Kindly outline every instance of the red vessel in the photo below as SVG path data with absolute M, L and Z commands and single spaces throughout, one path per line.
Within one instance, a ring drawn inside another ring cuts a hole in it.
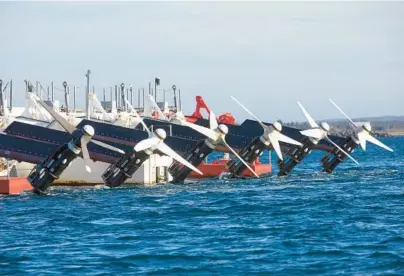
M 215 160 L 211 163 L 207 163 L 203 162 L 197 167 L 201 172 L 202 170 L 203 175 L 200 175 L 193 171 L 190 174 L 190 178 L 196 178 L 200 179 L 205 178 L 214 178 L 219 176 L 223 173 L 228 173 L 226 165 L 229 159 L 223 158 Z M 259 176 L 263 174 L 271 174 L 272 169 L 270 164 L 265 164 L 261 163 L 257 160 L 252 164 L 250 166 Z M 246 169 L 242 172 L 242 176 L 255 177 L 250 170 Z
M 202 162 L 197 168 L 202 171 L 204 175 L 199 175 L 193 171 L 189 174 L 191 178 L 212 178 L 220 176 L 223 173 L 228 173 L 226 165 L 229 160 L 225 158 L 215 160 L 211 163 Z M 195 123 L 198 119 L 202 119 L 204 118 L 200 110 L 204 109 L 210 115 L 210 110 L 202 97 L 203 96 L 196 96 L 196 108 L 192 115 L 188 116 L 186 115 L 185 117 L 188 122 Z M 257 175 L 267 174 L 271 174 L 272 168 L 270 164 L 263 164 L 256 160 L 252 165 L 251 163 L 251 168 L 255 171 Z M 220 115 L 217 119 L 218 123 L 223 123 L 233 125 L 235 125 L 235 120 L 234 116 L 230 113 L 225 113 Z M 241 175 L 244 176 L 253 177 L 253 173 L 246 168 Z

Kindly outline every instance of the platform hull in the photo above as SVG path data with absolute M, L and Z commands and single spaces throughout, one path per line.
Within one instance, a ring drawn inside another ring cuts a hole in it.
M 71 186 L 90 185 L 97 185 L 104 184 L 101 176 L 110 164 L 98 161 L 96 162 L 91 161 L 90 166 L 92 170 L 92 173 L 88 173 L 84 168 L 84 161 L 80 158 L 76 158 L 66 170 L 62 174 L 59 179 L 55 180 L 54 185 L 67 185 Z M 173 162 L 171 158 L 164 156 L 153 155 L 150 159 L 144 162 L 140 168 L 136 171 L 132 177 L 124 182 L 130 184 L 155 184 L 158 177 L 158 171 L 163 171 L 156 168 L 167 167 Z M 22 162 L 16 164 L 19 176 L 20 177 L 27 177 L 34 166 L 32 163 Z

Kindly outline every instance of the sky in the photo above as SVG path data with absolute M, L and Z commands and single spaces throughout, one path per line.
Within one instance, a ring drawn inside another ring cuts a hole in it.
M 232 94 L 262 120 L 305 121 L 296 101 L 300 101 L 316 120 L 342 117 L 327 99 L 332 98 L 352 117 L 391 115 L 404 115 L 404 2 L 284 2 L 58 2 L 0 2 L 0 78 L 6 81 L 12 78 L 14 85 L 14 105 L 22 106 L 24 97 L 24 79 L 48 85 L 53 80 L 59 88 L 65 79 L 70 85 L 78 85 L 77 104 L 84 107 L 85 75 L 87 68 L 91 70 L 91 83 L 101 98 L 102 89 L 123 82 L 136 88 L 145 87 L 157 76 L 161 78 L 162 87 L 169 89 L 174 83 L 181 91 L 184 114 L 191 114 L 195 107 L 195 95 L 202 95 L 209 106 L 217 115 L 231 111 L 239 123 L 250 116 L 229 98 Z M 63 93 L 58 91 L 56 96 L 63 101 Z

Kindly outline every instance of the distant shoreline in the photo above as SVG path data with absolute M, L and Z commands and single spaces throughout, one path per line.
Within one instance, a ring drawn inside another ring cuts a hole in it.
M 355 122 L 369 122 L 372 127 L 372 132 L 375 136 L 382 137 L 397 137 L 404 136 L 404 116 L 381 116 L 383 117 L 362 118 L 358 119 L 354 119 Z M 331 128 L 330 134 L 333 134 L 346 137 L 352 133 L 352 129 L 350 123 L 345 120 L 339 120 L 331 119 L 326 121 L 330 124 Z M 304 122 L 287 122 L 283 125 L 300 129 L 309 129 L 310 127 L 308 123 Z

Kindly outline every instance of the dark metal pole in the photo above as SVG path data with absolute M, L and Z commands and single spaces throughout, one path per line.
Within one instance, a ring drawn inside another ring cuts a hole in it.
M 155 80 L 155 102 L 157 102 L 157 87 L 159 87 L 160 83 L 160 78 L 156 77 Z
M 106 101 L 106 90 L 107 89 L 103 88 L 103 98 L 104 104 Z
M 67 83 L 65 80 L 62 84 L 64 88 L 65 98 L 66 113 L 68 113 L 68 90 Z
M 50 93 L 49 84 L 47 87 L 47 100 L 50 101 Z
M 176 90 L 176 85 L 173 85 L 172 87 L 174 94 L 174 104 L 177 111 L 177 105 Z
M 145 92 L 143 87 L 143 109 L 145 105 L 144 106 L 145 102 L 144 99 L 145 95 Z
M 112 105 L 113 97 L 113 89 L 114 88 L 110 87 L 110 99 Z

